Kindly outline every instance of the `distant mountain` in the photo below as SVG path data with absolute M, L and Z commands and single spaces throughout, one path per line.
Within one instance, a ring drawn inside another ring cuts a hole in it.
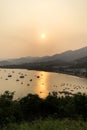
M 87 56 L 87 46 L 83 48 L 81 48 L 79 49 L 74 51 L 70 50 L 62 53 L 53 55 L 51 56 L 37 57 L 24 57 L 16 59 L 13 59 L 1 61 L 0 62 L 1 67 L 3 65 L 14 65 L 12 64 L 16 65 L 28 63 L 33 63 L 48 62 L 55 62 L 59 63 L 64 62 L 72 62 L 78 59 L 79 59 L 83 58 Z
M 43 57 L 25 57 L 14 59 L 12 59 L 0 61 L 0 65 L 12 65 L 15 64 L 13 65 L 19 64 L 32 63 L 40 62 L 44 62 L 49 61 L 50 56 L 45 56 Z
M 79 68 L 87 68 L 87 56 L 82 58 L 76 60 L 76 61 L 72 63 L 72 67 Z
M 57 59 L 55 58 L 59 59 L 63 59 L 61 60 L 70 62 L 75 60 L 78 59 L 82 58 L 87 56 L 87 47 L 86 47 L 73 51 L 72 50 L 64 52 L 64 53 L 54 55 L 53 58 Z
M 77 63 L 83 63 L 87 62 L 87 56 L 76 60 Z

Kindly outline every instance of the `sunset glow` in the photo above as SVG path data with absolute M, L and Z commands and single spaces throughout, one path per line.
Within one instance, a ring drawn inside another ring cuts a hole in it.
M 41 38 L 44 39 L 46 38 L 46 36 L 43 32 L 43 34 L 41 34 Z
M 87 46 L 87 0 L 0 0 L 0 57 L 4 59 L 7 58 L 13 58 L 31 56 L 35 56 L 33 57 L 40 56 L 44 56 L 57 54 L 68 50 L 73 50 L 78 49 L 82 47 Z
M 37 81 L 36 93 L 38 93 L 38 94 L 41 98 L 45 98 L 48 94 L 48 85 L 47 81 L 49 78 L 49 74 L 44 72 L 37 72 L 38 75 L 42 75 L 42 78 L 41 79 Z

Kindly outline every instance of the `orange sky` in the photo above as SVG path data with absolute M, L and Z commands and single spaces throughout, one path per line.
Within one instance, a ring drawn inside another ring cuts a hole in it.
M 39 56 L 50 55 L 68 50 L 72 50 L 80 48 L 87 45 L 87 0 L 0 0 L 0 58 L 11 58 L 15 57 L 32 56 Z M 41 38 L 42 33 L 43 34 L 47 35 L 45 39 Z

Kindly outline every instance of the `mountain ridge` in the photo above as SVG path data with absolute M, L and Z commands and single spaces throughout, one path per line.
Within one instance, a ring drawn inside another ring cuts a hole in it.
M 18 58 L 16 59 L 12 59 L 0 61 L 0 65 L 2 66 L 5 65 L 9 65 L 16 64 L 14 65 L 19 64 L 32 63 L 47 62 L 57 61 L 57 63 L 59 59 L 59 62 L 72 62 L 76 60 L 80 59 L 87 56 L 87 46 L 82 48 L 72 51 L 74 50 L 69 50 L 62 53 L 55 54 L 51 56 L 35 57 L 30 56 Z

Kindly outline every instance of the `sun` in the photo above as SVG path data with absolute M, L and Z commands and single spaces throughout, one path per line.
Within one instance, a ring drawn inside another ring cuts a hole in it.
M 41 34 L 41 38 L 44 39 L 46 38 L 46 34 L 42 33 L 44 34 Z

